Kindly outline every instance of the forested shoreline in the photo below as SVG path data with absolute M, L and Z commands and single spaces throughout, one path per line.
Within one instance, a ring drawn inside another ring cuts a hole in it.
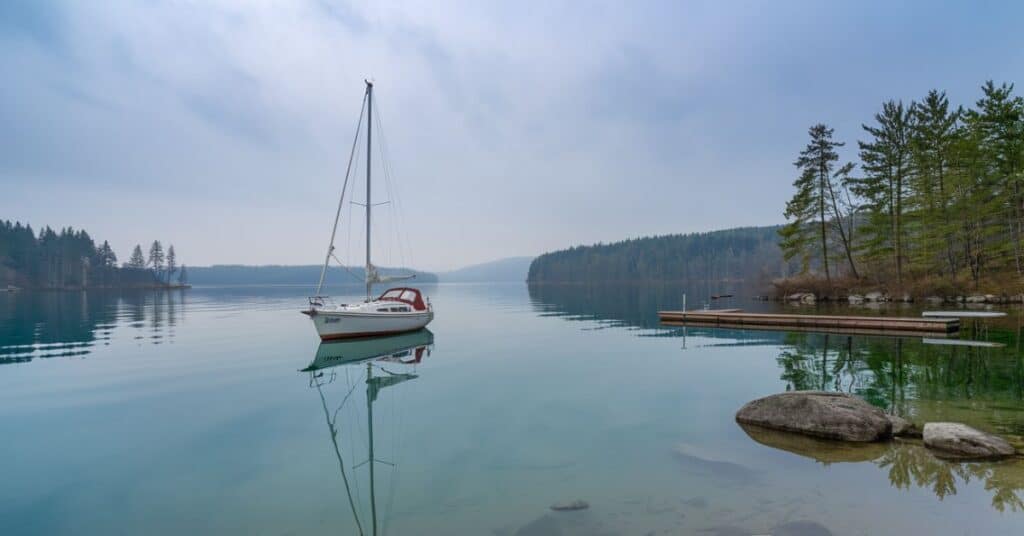
M 143 288 L 161 288 L 185 286 L 189 283 L 187 269 L 179 260 L 172 244 L 165 252 L 161 241 L 152 241 L 147 258 L 143 256 L 141 245 L 136 245 L 128 261 L 118 266 L 117 256 L 107 241 L 97 244 L 86 231 L 69 227 L 56 231 L 48 226 L 36 233 L 29 224 L 0 220 L 0 289 L 10 287 L 44 289 L 118 288 L 122 287 Z
M 786 225 L 779 231 L 785 259 L 798 261 L 802 277 L 779 282 L 787 292 L 802 287 L 826 298 L 873 286 L 909 296 L 951 296 L 975 290 L 1013 296 L 1021 293 L 1024 270 L 1024 99 L 1014 94 L 1014 85 L 989 81 L 981 85 L 981 96 L 972 107 L 953 106 L 943 91 L 933 90 L 918 102 L 886 101 L 868 124 L 864 124 L 857 145 L 858 162 L 842 162 L 839 153 L 845 142 L 835 139 L 833 129 L 822 123 L 809 128 L 810 141 L 794 162 L 799 174 L 794 184 L 796 191 L 785 207 Z
M 614 243 L 572 247 L 568 249 L 543 254 L 534 259 L 529 268 L 528 282 L 533 283 L 694 283 L 704 281 L 727 281 L 768 282 L 788 273 L 788 263 L 782 257 L 778 244 L 779 226 L 739 228 L 698 233 L 637 238 Z

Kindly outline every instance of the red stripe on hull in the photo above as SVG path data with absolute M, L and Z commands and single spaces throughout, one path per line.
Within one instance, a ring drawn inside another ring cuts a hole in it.
M 363 332 L 328 335 L 321 335 L 321 341 L 335 340 L 376 337 L 392 335 L 416 331 L 424 328 L 422 327 L 410 329 L 390 331 L 372 332 Z

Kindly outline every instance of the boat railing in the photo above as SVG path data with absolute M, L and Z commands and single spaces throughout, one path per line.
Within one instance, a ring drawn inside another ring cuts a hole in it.
M 311 309 L 323 308 L 327 303 L 331 301 L 330 296 L 308 296 L 308 302 Z

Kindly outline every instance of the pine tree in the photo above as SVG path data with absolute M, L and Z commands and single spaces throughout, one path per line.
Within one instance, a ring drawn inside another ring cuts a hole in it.
M 137 244 L 133 250 L 130 259 L 128 263 L 128 267 L 136 269 L 144 269 L 146 265 L 146 262 L 141 249 L 141 246 Z
M 167 283 L 170 283 L 171 278 L 177 269 L 176 256 L 173 244 L 169 246 L 166 257 L 166 261 Z
M 912 209 L 915 223 L 917 240 L 916 262 L 924 271 L 940 274 L 945 273 L 954 280 L 959 267 L 956 242 L 952 238 L 957 232 L 957 223 L 951 217 L 950 208 L 953 201 L 950 171 L 953 148 L 960 140 L 961 130 L 958 125 L 963 114 L 962 109 L 951 110 L 945 93 L 933 89 L 922 102 L 911 104 L 912 126 L 911 150 L 914 163 L 914 173 L 912 190 L 914 197 Z
M 107 241 L 104 241 L 102 245 L 98 248 L 97 253 L 98 260 L 101 266 L 105 268 L 112 268 L 116 267 L 117 261 L 116 255 Z
M 164 262 L 165 258 L 162 246 L 159 240 L 155 240 L 151 245 L 147 262 L 151 267 L 155 276 L 159 279 L 161 279 L 161 274 L 164 267 Z
M 865 255 L 875 259 L 891 255 L 897 286 L 902 289 L 906 241 L 904 223 L 905 202 L 908 192 L 908 183 L 911 172 L 910 141 L 912 120 L 907 108 L 901 102 L 889 101 L 883 104 L 882 112 L 875 114 L 876 126 L 862 125 L 863 129 L 871 136 L 871 140 L 858 142 L 864 177 L 850 179 L 849 183 L 852 191 L 864 200 L 867 211 L 867 225 L 864 231 L 868 236 L 862 243 Z
M 1004 83 L 997 87 L 990 79 L 982 87 L 983 97 L 976 102 L 977 109 L 968 111 L 967 119 L 978 136 L 981 160 L 985 163 L 994 191 L 1003 201 L 1001 209 L 1006 228 L 1009 232 L 1009 249 L 1012 253 L 1017 274 L 1024 274 L 1024 254 L 1021 243 L 1024 227 L 1024 98 L 1012 95 L 1014 85 Z
M 183 263 L 179 271 L 178 280 L 179 285 L 186 285 L 188 281 L 187 270 L 186 266 Z
M 852 274 L 856 277 L 857 271 L 852 255 L 849 233 L 844 223 L 843 212 L 839 207 L 841 202 L 837 193 L 838 187 L 836 183 L 849 174 L 853 164 L 846 164 L 834 171 L 835 165 L 839 159 L 836 149 L 845 143 L 833 141 L 833 130 L 822 124 L 816 124 L 807 131 L 811 139 L 794 164 L 801 173 L 793 184 L 797 191 L 787 204 L 785 213 L 788 223 L 780 232 L 782 250 L 787 261 L 799 256 L 803 272 L 808 270 L 811 257 L 820 257 L 826 279 L 831 282 L 829 243 L 829 227 L 834 226 L 839 233 Z
M 1005 203 L 995 187 L 991 174 L 991 167 L 983 148 L 983 134 L 973 119 L 968 118 L 965 125 L 958 130 L 958 135 L 952 147 L 951 158 L 951 185 L 953 193 L 950 211 L 955 233 L 951 238 L 962 251 L 963 264 L 969 269 L 974 288 L 978 288 L 982 276 L 1003 253 L 1007 248 L 1004 223 Z

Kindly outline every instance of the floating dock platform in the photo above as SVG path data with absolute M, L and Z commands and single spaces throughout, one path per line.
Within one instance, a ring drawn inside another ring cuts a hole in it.
M 738 309 L 719 310 L 673 311 L 658 311 L 661 323 L 680 325 L 693 325 L 761 329 L 803 331 L 815 331 L 866 334 L 878 333 L 891 334 L 924 335 L 946 334 L 958 332 L 961 321 L 957 318 L 923 318 L 880 316 L 855 316 L 755 313 L 748 313 Z
M 1007 316 L 1007 313 L 995 311 L 923 311 L 921 317 L 932 318 L 973 318 L 977 319 L 998 318 Z

